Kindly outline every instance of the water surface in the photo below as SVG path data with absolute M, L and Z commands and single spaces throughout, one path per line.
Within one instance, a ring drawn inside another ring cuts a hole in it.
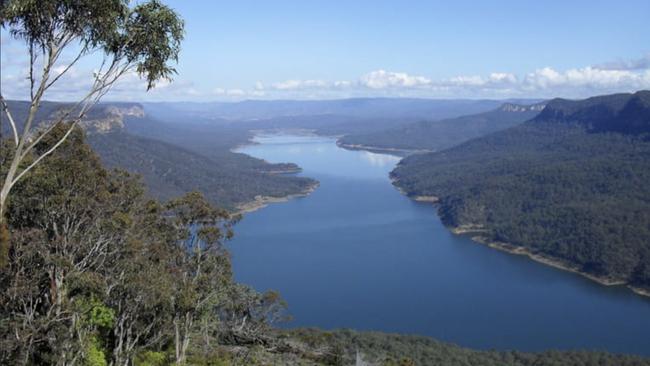
M 623 287 L 604 287 L 575 274 L 551 268 L 523 257 L 511 255 L 474 243 L 468 238 L 451 234 L 441 223 L 432 205 L 412 201 L 402 195 L 390 184 L 388 173 L 400 159 L 393 156 L 338 148 L 333 139 L 313 136 L 272 135 L 256 137 L 257 144 L 244 147 L 240 151 L 271 162 L 295 162 L 303 168 L 301 175 L 320 180 L 320 187 L 308 197 L 270 206 L 246 215 L 236 229 L 236 236 L 230 245 L 236 279 L 261 291 L 270 289 L 279 290 L 288 303 L 293 320 L 288 326 L 313 326 L 327 329 L 348 328 L 424 335 L 474 348 L 537 351 L 549 349 L 591 349 L 650 355 L 650 300 L 638 296 Z

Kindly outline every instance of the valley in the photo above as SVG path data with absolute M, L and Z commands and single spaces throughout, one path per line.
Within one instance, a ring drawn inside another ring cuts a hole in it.
M 539 351 L 547 349 L 605 349 L 611 352 L 637 353 L 644 354 L 649 347 L 644 336 L 650 309 L 647 299 L 636 295 L 621 286 L 604 287 L 588 279 L 528 259 L 476 244 L 470 235 L 453 235 L 437 216 L 431 197 L 421 197 L 422 202 L 415 202 L 395 189 L 387 175 L 401 158 L 395 156 L 340 149 L 334 139 L 320 136 L 274 134 L 255 137 L 255 144 L 242 147 L 239 151 L 273 162 L 292 161 L 304 168 L 299 175 L 317 179 L 321 185 L 309 195 L 246 214 L 237 227 L 237 234 L 230 246 L 236 279 L 261 291 L 278 290 L 287 300 L 293 319 L 286 327 L 348 328 L 406 334 L 420 334 L 472 348 L 485 349 Z M 461 321 L 465 327 L 455 327 Z

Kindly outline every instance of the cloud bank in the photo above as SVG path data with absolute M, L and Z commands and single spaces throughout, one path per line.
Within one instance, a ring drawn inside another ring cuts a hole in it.
M 650 57 L 645 61 L 640 60 L 625 61 L 597 66 L 589 66 L 560 71 L 550 67 L 543 67 L 522 75 L 505 72 L 494 72 L 487 75 L 461 75 L 439 80 L 434 80 L 426 76 L 382 70 L 372 71 L 361 76 L 356 80 L 329 82 L 325 80 L 291 80 L 274 84 L 269 88 L 265 89 L 266 93 L 272 95 L 278 92 L 290 93 L 296 97 L 306 94 L 313 94 L 325 97 L 333 95 L 370 96 L 398 96 L 476 98 L 522 97 L 543 98 L 559 96 L 577 98 L 607 93 L 636 91 L 642 89 L 650 89 Z
M 564 70 L 558 70 L 552 67 L 542 67 L 520 75 L 505 71 L 497 71 L 484 75 L 459 75 L 437 80 L 427 76 L 381 69 L 368 72 L 352 80 L 293 79 L 268 83 L 258 82 L 249 87 L 227 88 L 216 85 L 208 89 L 198 87 L 193 81 L 183 79 L 181 74 L 174 83 L 162 82 L 149 92 L 145 92 L 147 84 L 134 73 L 126 75 L 105 98 L 105 100 L 144 101 L 197 101 L 263 99 L 324 99 L 358 97 L 411 97 L 434 98 L 544 98 L 558 97 L 579 98 L 600 94 L 650 89 L 650 53 L 637 59 L 621 60 Z M 0 41 L 2 45 L 0 82 L 3 96 L 12 99 L 26 99 L 29 94 L 28 65 L 24 56 L 24 46 L 2 37 Z M 90 88 L 93 72 L 91 65 L 79 64 L 69 70 L 45 97 L 51 100 L 76 100 Z M 55 74 L 63 70 L 62 66 L 54 70 Z

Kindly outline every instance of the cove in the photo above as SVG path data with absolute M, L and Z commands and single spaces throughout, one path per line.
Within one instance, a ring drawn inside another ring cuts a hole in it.
M 650 355 L 650 300 L 636 295 L 623 287 L 604 287 L 578 275 L 549 267 L 526 258 L 492 249 L 451 233 L 442 225 L 432 205 L 413 201 L 399 193 L 389 181 L 388 174 L 399 160 L 396 156 L 340 149 L 333 138 L 292 135 L 258 135 L 254 144 L 243 147 L 237 151 L 272 162 L 293 162 L 304 168 L 300 175 L 317 179 L 321 185 L 309 196 L 277 204 L 247 214 L 235 228 L 235 238 L 229 243 L 236 280 L 260 290 L 278 290 L 288 303 L 293 320 L 284 326 L 295 327 L 346 328 L 431 336 L 439 340 L 479 349 L 538 351 L 550 349 L 582 349 Z

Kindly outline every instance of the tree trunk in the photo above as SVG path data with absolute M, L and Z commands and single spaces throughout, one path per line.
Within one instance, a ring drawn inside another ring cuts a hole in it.
M 189 348 L 190 340 L 190 335 L 193 322 L 191 312 L 186 312 L 182 321 L 177 314 L 174 319 L 175 335 L 176 365 L 184 365 L 186 359 L 187 349 Z
M 7 223 L 1 218 L 4 216 L 0 216 L 0 268 L 3 268 L 9 264 L 9 255 L 11 248 L 10 234 Z
M 175 354 L 176 364 L 180 364 L 180 357 L 181 349 L 180 342 L 181 344 L 180 335 L 180 328 L 178 316 L 176 315 L 173 322 L 174 326 L 174 331 L 175 337 L 174 335 L 175 347 Z

